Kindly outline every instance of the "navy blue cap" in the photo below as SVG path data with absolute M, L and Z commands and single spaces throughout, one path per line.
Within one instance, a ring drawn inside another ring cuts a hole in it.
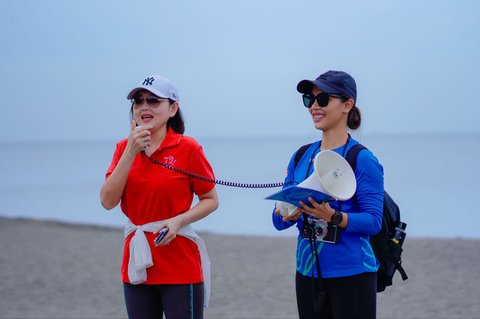
M 357 93 L 356 88 L 356 83 L 352 76 L 342 71 L 334 71 L 330 70 L 318 76 L 316 80 L 303 80 L 298 83 L 297 88 L 298 93 L 309 93 L 314 86 L 320 89 L 322 92 L 332 94 L 339 94 L 348 98 L 352 98 L 356 103 L 356 97 Z

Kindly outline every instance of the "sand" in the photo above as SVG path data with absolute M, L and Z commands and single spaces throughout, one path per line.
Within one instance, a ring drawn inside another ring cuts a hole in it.
M 0 218 L 0 267 L 1 271 L 0 308 L 0 318 L 125 318 L 126 314 L 119 271 L 123 242 L 122 229 L 23 219 Z M 294 267 L 295 239 L 282 237 L 234 236 L 200 233 L 207 245 L 212 263 L 212 293 L 210 306 L 205 311 L 205 318 L 297 318 L 294 288 Z M 378 318 L 480 318 L 480 240 L 464 239 L 407 238 L 404 255 L 404 266 L 410 278 L 403 283 L 398 273 L 393 286 L 378 295 Z

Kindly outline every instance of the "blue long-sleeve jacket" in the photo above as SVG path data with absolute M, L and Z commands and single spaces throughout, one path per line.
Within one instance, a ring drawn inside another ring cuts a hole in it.
M 384 183 L 383 178 L 383 168 L 371 151 L 367 149 L 358 154 L 355 174 L 357 185 L 355 196 L 348 200 L 343 202 L 341 210 L 348 214 L 348 223 L 346 229 L 341 229 L 340 241 L 336 244 L 317 242 L 317 249 L 323 278 L 341 277 L 354 275 L 365 272 L 376 272 L 379 264 L 375 257 L 369 241 L 369 236 L 379 232 L 382 224 Z M 275 228 L 279 230 L 286 229 L 296 224 L 299 231 L 296 256 L 296 270 L 306 276 L 318 276 L 309 241 L 301 236 L 303 224 L 303 217 L 299 218 L 296 222 L 282 221 L 282 216 L 277 216 L 273 211 L 272 220 Z M 294 167 L 294 153 L 289 163 L 285 182 L 294 181 L 300 183 L 313 172 L 313 164 L 308 173 L 309 162 L 320 150 L 320 142 L 316 142 L 309 147 L 299 161 L 296 167 Z M 345 154 L 353 145 L 358 144 L 356 140 L 350 139 Z M 341 155 L 344 150 L 344 145 L 333 150 Z M 331 202 L 330 206 L 335 209 L 339 209 L 339 202 Z

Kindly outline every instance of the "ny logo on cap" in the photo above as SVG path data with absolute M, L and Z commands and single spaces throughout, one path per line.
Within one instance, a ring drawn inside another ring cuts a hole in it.
M 154 80 L 154 77 L 148 77 L 143 81 L 142 85 L 152 85 Z

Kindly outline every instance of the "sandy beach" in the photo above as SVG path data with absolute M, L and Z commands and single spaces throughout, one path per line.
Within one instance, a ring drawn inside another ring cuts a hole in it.
M 0 294 L 0 318 L 126 318 L 119 272 L 123 241 L 122 229 L 23 219 L 0 218 L 0 267 L 2 276 Z M 207 245 L 212 264 L 212 293 L 210 306 L 205 311 L 205 318 L 297 318 L 294 288 L 294 264 L 295 238 L 229 236 L 207 233 L 199 233 Z M 480 318 L 480 240 L 464 239 L 407 238 L 404 255 L 404 266 L 410 278 L 403 283 L 397 273 L 395 285 L 378 295 L 378 318 Z

